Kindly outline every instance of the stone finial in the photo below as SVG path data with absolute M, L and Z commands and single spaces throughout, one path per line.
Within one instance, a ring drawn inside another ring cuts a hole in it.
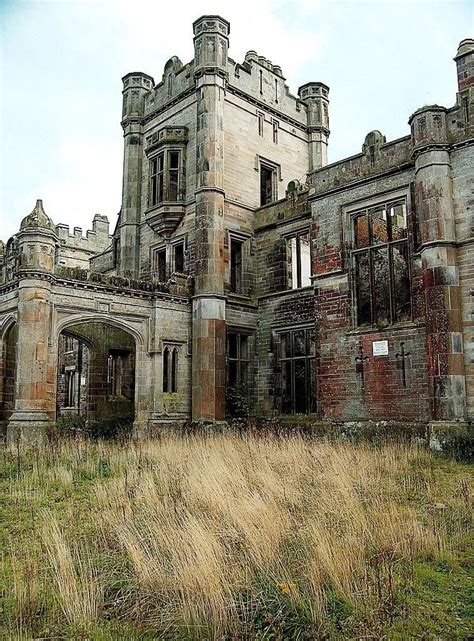
M 54 225 L 51 219 L 48 217 L 43 208 L 43 204 L 41 199 L 38 199 L 34 208 L 31 213 L 22 220 L 20 227 L 21 230 L 34 228 L 39 229 L 46 229 L 52 231 L 55 229 Z

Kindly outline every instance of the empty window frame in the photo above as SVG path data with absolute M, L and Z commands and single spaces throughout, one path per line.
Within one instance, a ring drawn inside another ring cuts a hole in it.
M 173 271 L 178 273 L 182 273 L 185 271 L 184 252 L 184 241 L 173 245 Z
M 401 199 L 391 202 L 386 202 L 354 212 L 351 217 L 353 234 L 352 262 L 355 300 L 356 321 L 359 326 L 375 326 L 382 327 L 398 322 L 411 320 L 411 304 L 409 254 L 406 199 Z
M 233 293 L 241 293 L 243 290 L 243 241 L 237 239 L 231 238 L 230 243 L 230 288 Z
M 158 249 L 154 250 L 153 255 L 153 274 L 158 278 L 159 282 L 165 282 L 167 279 L 167 255 L 166 246 Z
M 296 413 L 307 414 L 315 411 L 315 395 L 314 391 L 315 383 L 314 367 L 315 347 L 315 334 L 313 328 L 298 328 L 279 333 L 280 354 L 279 363 L 279 368 L 281 372 L 281 409 L 283 414 L 292 414 Z
M 181 152 L 178 150 L 164 150 L 150 160 L 150 193 L 149 206 L 155 206 L 163 202 L 176 202 L 180 200 L 180 182 Z
M 277 190 L 277 168 L 265 162 L 260 161 L 260 205 L 262 206 L 273 202 L 276 200 Z
M 311 286 L 311 265 L 310 242 L 309 230 L 305 230 L 286 238 L 287 277 L 287 285 L 289 289 L 294 289 Z
M 163 350 L 163 393 L 176 393 L 178 389 L 178 346 L 165 346 Z

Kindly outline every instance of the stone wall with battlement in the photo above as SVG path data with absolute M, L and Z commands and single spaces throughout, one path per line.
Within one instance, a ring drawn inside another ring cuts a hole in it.
M 107 216 L 95 214 L 92 224 L 92 230 L 87 230 L 84 237 L 81 227 L 74 227 L 72 234 L 69 226 L 64 224 L 59 224 L 55 225 L 55 230 L 59 239 L 60 247 L 60 251 L 58 259 L 58 264 L 66 267 L 80 267 L 85 269 L 89 269 L 90 259 L 96 254 L 101 253 L 110 246 L 112 237 L 109 234 L 109 222 Z

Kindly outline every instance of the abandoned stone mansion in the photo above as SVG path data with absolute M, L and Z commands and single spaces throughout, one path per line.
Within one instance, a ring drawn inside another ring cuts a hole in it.
M 61 414 L 84 414 L 92 420 L 131 411 L 136 434 L 192 420 L 219 421 L 243 412 L 254 416 L 311 415 L 313 420 L 342 423 L 384 421 L 418 426 L 469 425 L 474 416 L 474 39 L 462 40 L 455 58 L 459 90 L 453 107 L 424 106 L 411 115 L 409 135 L 389 142 L 377 129 L 368 133 L 357 155 L 327 165 L 329 130 L 329 87 L 321 82 L 307 82 L 292 96 L 280 67 L 251 50 L 240 63 L 228 56 L 230 24 L 220 16 L 203 16 L 194 22 L 194 60 L 184 65 L 175 55 L 166 63 L 160 82 L 140 71 L 123 77 L 123 112 L 124 152 L 122 204 L 114 230 L 104 216 L 96 215 L 88 233 L 51 222 L 40 199 L 12 238 L 0 245 L 0 418 L 11 440 L 41 441 Z

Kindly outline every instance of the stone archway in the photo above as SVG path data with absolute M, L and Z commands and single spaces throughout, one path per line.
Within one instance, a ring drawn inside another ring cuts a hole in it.
M 97 423 L 124 419 L 129 416 L 135 433 L 141 431 L 148 423 L 149 387 L 149 376 L 147 376 L 144 340 L 140 332 L 121 320 L 101 315 L 78 315 L 64 320 L 57 326 L 57 356 L 58 370 L 56 390 L 57 408 L 57 419 L 66 414 L 82 413 L 89 420 Z M 74 380 L 73 375 L 66 372 L 74 372 L 76 377 L 76 386 L 71 396 L 77 399 L 72 407 L 66 408 L 63 403 L 67 392 L 68 378 Z M 70 340 L 70 353 L 65 355 L 64 342 Z M 79 363 L 80 346 L 82 346 L 82 363 Z
M 14 389 L 15 381 L 16 355 L 16 346 L 18 330 L 17 324 L 15 318 L 9 317 L 2 326 L 0 333 L 0 431 L 4 432 L 9 419 L 14 409 L 14 403 L 15 393 Z

